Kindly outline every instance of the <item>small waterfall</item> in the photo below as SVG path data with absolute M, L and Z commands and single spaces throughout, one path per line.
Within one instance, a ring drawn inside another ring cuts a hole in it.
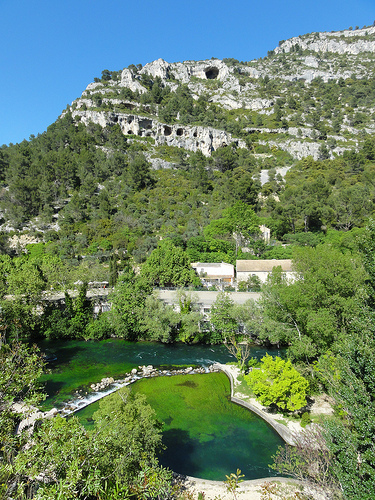
M 86 395 L 79 394 L 73 399 L 64 404 L 63 408 L 60 409 L 59 412 L 64 417 L 72 414 L 99 400 L 116 391 L 121 388 L 131 384 L 143 377 L 133 377 L 131 381 L 125 382 L 117 381 L 112 384 L 104 390 L 90 393 Z

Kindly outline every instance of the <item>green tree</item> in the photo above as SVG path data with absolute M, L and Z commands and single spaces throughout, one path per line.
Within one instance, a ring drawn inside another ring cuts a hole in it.
M 28 497 L 38 490 L 38 496 L 48 499 L 61 498 L 90 498 L 97 499 L 128 498 L 131 492 L 142 492 L 143 497 L 155 498 L 162 492 L 170 493 L 171 474 L 158 466 L 155 456 L 161 445 L 161 436 L 160 425 L 156 420 L 153 411 L 142 395 L 133 396 L 125 387 L 100 403 L 100 409 L 93 415 L 96 423 L 95 432 L 87 432 L 79 423 L 78 419 L 74 418 L 67 420 L 58 416 L 49 421 L 44 420 L 34 432 L 32 442 L 16 456 L 15 465 L 19 491 L 23 489 Z M 145 477 L 146 471 L 151 475 L 159 475 L 159 480 L 148 481 Z
M 150 164 L 142 154 L 138 154 L 133 157 L 130 161 L 128 167 L 128 175 L 127 173 L 128 180 L 132 188 L 136 191 L 138 191 L 152 185 L 152 177 L 150 171 Z
M 87 282 L 85 282 L 81 285 L 80 285 L 77 298 L 73 301 L 73 310 L 71 316 L 69 327 L 70 336 L 73 338 L 79 338 L 83 336 L 86 327 L 93 315 L 92 306 L 91 301 L 87 297 Z
M 234 315 L 234 302 L 227 293 L 220 292 L 217 297 L 211 308 L 210 314 L 211 334 L 211 342 L 215 344 L 224 342 L 234 336 L 238 330 L 238 323 Z
M 261 359 L 262 365 L 260 369 L 255 369 L 245 376 L 246 381 L 253 391 L 259 401 L 266 406 L 274 405 L 282 410 L 293 411 L 300 409 L 306 405 L 306 398 L 309 385 L 308 381 L 293 367 L 290 360 L 284 360 L 277 356 L 274 358 L 268 354 Z
M 143 310 L 145 306 L 146 299 L 152 292 L 152 285 L 140 276 L 136 276 L 134 272 L 130 270 L 122 275 L 110 297 L 112 302 L 112 308 L 110 314 L 113 325 L 118 336 L 131 340 L 135 340 L 142 334 L 142 322 Z
M 11 267 L 7 276 L 7 282 L 8 286 L 7 293 L 18 298 L 22 296 L 25 302 L 36 304 L 40 301 L 40 296 L 45 287 L 45 280 L 42 274 L 41 268 L 36 260 L 29 260 L 21 257 L 19 258 L 13 259 Z
M 197 303 L 197 296 L 189 291 L 180 290 L 177 292 L 180 310 L 179 318 L 180 320 L 178 336 L 178 340 L 187 343 L 201 340 L 200 323 L 203 318 L 202 314 L 199 310 Z
M 320 358 L 316 366 L 317 371 L 327 390 L 335 400 L 335 418 L 325 421 L 326 437 L 326 446 L 333 455 L 332 472 L 339 484 L 345 498 L 357 500 L 370 500 L 375 494 L 375 455 L 373 450 L 375 435 L 375 411 L 374 407 L 375 393 L 375 357 L 374 328 L 374 312 L 365 308 L 357 318 L 353 318 L 354 328 L 350 336 L 345 339 L 340 353 L 336 355 L 328 353 Z
M 127 388 L 123 388 L 107 398 L 103 398 L 100 402 L 100 408 L 93 416 L 99 436 L 99 443 L 107 450 L 101 461 L 104 469 L 113 469 L 118 479 L 130 481 L 141 469 L 143 464 L 153 464 L 157 452 L 162 448 L 161 424 L 155 419 L 155 411 L 147 404 L 145 396 L 141 394 L 134 394 Z
M 140 329 L 143 332 L 142 336 L 146 339 L 164 342 L 172 342 L 177 338 L 178 325 L 180 320 L 179 315 L 173 308 L 174 307 L 165 304 L 154 294 L 147 296 L 142 312 Z
M 360 226 L 363 220 L 373 209 L 373 202 L 372 202 L 369 189 L 365 186 L 358 183 L 353 186 L 344 187 L 332 195 L 329 200 L 336 213 L 336 226 L 344 230 L 348 230 L 355 226 Z
M 246 291 L 253 292 L 259 292 L 261 289 L 261 282 L 258 276 L 254 275 L 250 275 L 246 281 L 243 280 L 238 283 L 238 290 L 246 292 Z
M 361 304 L 366 297 L 365 288 L 365 272 L 357 256 L 348 253 L 344 254 L 328 245 L 319 245 L 315 248 L 296 248 L 294 256 L 294 269 L 296 273 L 296 279 L 292 284 L 275 268 L 268 281 L 262 288 L 262 299 L 260 303 L 262 318 L 258 330 L 263 337 L 289 344 L 289 356 L 307 362 L 330 349 L 339 349 L 342 341 L 352 331 L 352 318 L 357 316 L 361 309 Z M 273 325 L 274 331 L 269 328 Z
M 191 266 L 189 257 L 182 248 L 174 246 L 170 240 L 164 240 L 159 243 L 157 248 L 152 252 L 150 256 L 142 267 L 141 274 L 148 282 L 155 286 L 173 286 L 182 287 L 194 284 L 200 284 L 200 280 Z
M 214 159 L 216 168 L 222 172 L 228 171 L 232 171 L 237 165 L 238 157 L 235 150 L 229 146 L 224 146 L 226 147 L 221 147 L 215 150 L 212 155 Z
M 110 287 L 114 287 L 117 281 L 118 277 L 118 265 L 117 263 L 118 257 L 114 252 L 111 257 L 109 264 L 109 285 Z
M 364 266 L 368 276 L 368 278 L 366 282 L 369 293 L 371 307 L 374 308 L 375 304 L 375 220 L 371 218 L 366 226 L 364 235 L 359 241 L 359 248 Z

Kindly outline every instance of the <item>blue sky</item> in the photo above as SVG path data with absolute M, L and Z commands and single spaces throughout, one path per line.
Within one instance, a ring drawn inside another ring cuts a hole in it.
M 0 144 L 16 143 L 46 130 L 47 126 L 55 121 L 63 109 L 75 99 L 96 76 L 100 77 L 102 69 L 119 70 L 131 64 L 146 63 L 161 57 L 169 62 L 229 57 L 245 61 L 266 56 L 268 50 L 275 48 L 280 40 L 315 31 L 328 31 L 372 24 L 375 19 L 375 1 L 317 0 L 272 0 L 268 1 L 238 0 L 191 0 L 187 1 L 155 0 L 75 0 L 49 1 L 0 0 Z

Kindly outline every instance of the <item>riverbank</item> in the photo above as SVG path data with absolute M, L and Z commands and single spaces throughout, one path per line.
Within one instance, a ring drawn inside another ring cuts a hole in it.
M 273 500 L 288 498 L 292 495 L 303 490 L 303 486 L 297 481 L 291 479 L 278 477 L 259 479 L 243 481 L 236 490 L 236 494 L 240 500 L 262 500 L 266 499 Z M 194 498 L 198 498 L 198 493 L 204 493 L 204 500 L 233 500 L 233 494 L 228 491 L 224 482 L 216 481 L 212 481 L 191 477 L 187 477 L 183 486 Z M 314 500 L 324 500 L 323 496 L 319 495 L 315 492 Z
M 231 385 L 231 398 L 232 402 L 243 406 L 258 415 L 270 425 L 282 438 L 287 444 L 292 445 L 296 444 L 293 438 L 293 433 L 298 433 L 302 431 L 300 424 L 298 423 L 288 421 L 282 414 L 270 414 L 267 410 L 267 408 L 262 406 L 255 398 L 251 398 L 238 391 L 239 383 L 240 368 L 236 365 L 224 365 L 219 363 L 215 363 L 212 368 L 223 371 L 229 378 Z

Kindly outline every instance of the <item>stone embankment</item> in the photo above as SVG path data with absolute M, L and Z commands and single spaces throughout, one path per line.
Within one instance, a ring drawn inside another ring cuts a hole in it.
M 231 401 L 248 409 L 259 416 L 269 424 L 282 438 L 288 445 L 294 445 L 293 434 L 289 428 L 284 425 L 277 422 L 273 417 L 251 402 L 242 399 L 241 395 L 236 393 L 235 388 L 235 381 L 240 370 L 235 366 L 216 363 L 213 365 L 213 369 L 223 371 L 228 376 L 231 386 Z

